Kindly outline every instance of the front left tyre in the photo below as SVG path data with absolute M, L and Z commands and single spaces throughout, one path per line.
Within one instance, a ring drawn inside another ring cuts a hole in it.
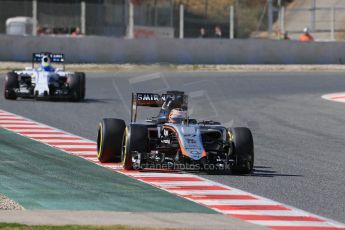
M 124 137 L 124 146 L 122 154 L 122 164 L 124 169 L 128 170 L 137 169 L 141 168 L 141 165 L 136 165 L 136 164 L 133 160 L 134 153 L 135 154 L 142 154 L 140 153 L 146 154 L 148 151 L 148 130 L 146 126 L 145 125 L 135 124 L 130 124 L 128 128 L 126 130 Z
M 101 121 L 99 125 L 97 140 L 97 156 L 100 162 L 104 163 L 109 162 L 121 162 L 121 157 L 122 153 L 123 143 L 124 134 L 126 126 L 124 121 L 120 119 L 105 118 Z
M 18 75 L 14 72 L 8 72 L 5 79 L 4 88 L 4 95 L 5 99 L 11 100 L 15 100 L 17 99 L 17 95 L 15 91 L 15 89 L 18 89 L 19 87 Z

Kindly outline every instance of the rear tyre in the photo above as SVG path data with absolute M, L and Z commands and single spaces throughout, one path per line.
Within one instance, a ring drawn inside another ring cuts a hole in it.
M 80 100 L 83 100 L 85 98 L 86 82 L 85 73 L 83 72 L 76 72 L 75 75 L 78 76 L 79 76 L 80 80 Z
M 124 169 L 129 170 L 135 169 L 137 168 L 141 168 L 141 166 L 139 165 L 134 165 L 133 162 L 133 154 L 135 154 L 135 152 L 139 153 L 146 154 L 148 150 L 148 131 L 146 126 L 144 125 L 135 124 L 131 124 L 126 132 L 124 140 L 124 147 L 122 155 L 122 162 Z
M 99 161 L 103 163 L 108 162 L 121 162 L 121 157 L 124 132 L 125 132 L 125 122 L 120 119 L 115 119 L 107 118 L 109 119 L 104 119 L 100 122 L 99 127 L 97 139 L 97 154 Z
M 81 84 L 81 80 L 80 76 L 76 74 L 72 74 L 67 77 L 67 83 L 68 83 L 71 95 L 71 100 L 74 101 L 80 101 L 82 98 Z
M 18 75 L 14 72 L 8 72 L 5 79 L 4 88 L 4 95 L 5 99 L 11 100 L 15 100 L 17 99 L 17 95 L 15 91 L 15 89 L 18 89 L 19 87 Z
M 232 140 L 235 159 L 236 165 L 230 170 L 234 173 L 241 174 L 248 174 L 252 172 L 253 171 L 254 163 L 254 146 L 253 137 L 251 132 L 248 128 L 244 127 L 238 127 L 234 128 L 231 128 L 230 131 L 232 136 L 231 139 Z

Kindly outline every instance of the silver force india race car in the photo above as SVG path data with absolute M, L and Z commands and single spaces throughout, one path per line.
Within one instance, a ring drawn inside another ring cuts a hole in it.
M 23 70 L 17 70 L 7 73 L 4 86 L 4 97 L 7 99 L 14 100 L 19 97 L 24 98 L 49 99 L 66 99 L 74 101 L 79 101 L 84 99 L 85 95 L 85 74 L 82 72 L 66 72 L 64 65 L 64 54 L 42 53 L 34 53 L 32 57 L 32 67 L 28 67 Z M 62 68 L 53 68 L 51 63 L 58 63 L 62 64 Z M 42 63 L 39 67 L 35 68 L 34 63 Z
M 187 95 L 179 91 L 169 91 L 165 94 L 141 93 L 132 94 L 131 118 L 131 122 L 126 125 L 124 120 L 112 118 L 103 119 L 100 123 L 98 132 L 97 143 L 98 159 L 102 162 L 122 162 L 124 169 L 128 170 L 135 169 L 153 168 L 166 169 L 204 170 L 210 172 L 210 170 L 220 171 L 224 170 L 236 173 L 243 173 L 245 174 L 253 172 L 254 156 L 253 138 L 250 129 L 243 127 L 226 128 L 218 122 L 207 120 L 203 121 L 199 121 L 189 118 L 187 111 Z M 137 106 L 161 107 L 160 111 L 157 117 L 153 117 L 143 122 L 137 122 Z

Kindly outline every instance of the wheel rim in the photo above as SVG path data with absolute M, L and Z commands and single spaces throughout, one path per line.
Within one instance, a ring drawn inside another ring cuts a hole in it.
M 97 140 L 97 155 L 98 159 L 101 157 L 102 153 L 102 145 L 103 139 L 102 132 L 103 130 L 101 122 L 99 125 L 99 128 Z
M 126 127 L 123 135 L 122 142 L 121 160 L 124 165 L 126 158 L 127 153 L 126 155 L 127 149 L 128 133 L 128 128 Z

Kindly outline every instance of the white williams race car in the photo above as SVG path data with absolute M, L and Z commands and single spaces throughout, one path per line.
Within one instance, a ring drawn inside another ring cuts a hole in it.
M 4 85 L 4 97 L 10 100 L 14 100 L 19 97 L 24 98 L 49 99 L 66 99 L 74 101 L 79 101 L 84 99 L 85 95 L 85 73 L 81 72 L 66 72 L 64 66 L 64 54 L 42 53 L 34 53 L 32 59 L 32 67 L 28 67 L 23 70 L 17 70 L 7 73 Z M 56 68 L 52 67 L 51 63 L 58 63 L 62 64 L 63 68 Z M 35 67 L 33 63 L 41 63 L 39 67 Z

